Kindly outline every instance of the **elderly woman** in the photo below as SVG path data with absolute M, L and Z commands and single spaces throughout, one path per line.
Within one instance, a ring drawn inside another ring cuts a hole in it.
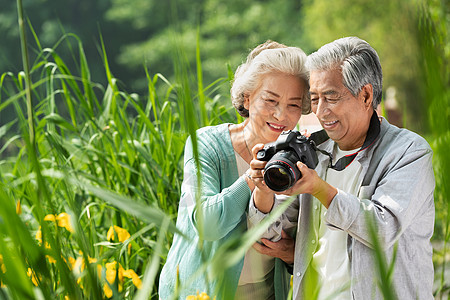
M 161 299 L 168 299 L 174 294 L 176 285 L 182 286 L 179 296 L 183 300 L 189 295 L 205 292 L 217 299 L 275 299 L 284 295 L 288 283 L 285 269 L 271 257 L 260 254 L 251 248 L 240 262 L 230 268 L 223 271 L 223 280 L 209 276 L 206 270 L 201 276 L 194 275 L 203 263 L 214 257 L 216 250 L 232 236 L 243 232 L 247 227 L 247 218 L 246 213 L 252 191 L 255 187 L 250 177 L 245 175 L 252 157 L 251 149 L 255 144 L 272 142 L 276 140 L 282 131 L 294 129 L 302 114 L 310 113 L 310 105 L 308 94 L 308 73 L 304 66 L 306 55 L 301 49 L 269 41 L 255 48 L 248 56 L 246 62 L 237 68 L 231 90 L 232 103 L 244 120 L 241 124 L 223 124 L 216 126 L 201 128 L 197 132 L 201 179 L 201 190 L 197 186 L 197 170 L 190 137 L 186 143 L 184 163 L 184 178 L 176 226 L 188 237 L 188 240 L 176 234 L 160 277 L 159 295 Z M 203 221 L 200 231 L 197 216 L 201 210 Z M 203 242 L 200 250 L 199 244 L 199 231 L 203 233 Z M 200 196 L 201 205 L 196 207 L 196 196 Z

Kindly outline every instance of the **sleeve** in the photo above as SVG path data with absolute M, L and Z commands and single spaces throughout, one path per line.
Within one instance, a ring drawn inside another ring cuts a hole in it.
M 335 197 L 331 203 L 326 214 L 326 222 L 333 227 L 341 229 L 367 246 L 372 247 L 371 239 L 368 228 L 368 220 L 373 220 L 377 236 L 382 247 L 391 248 L 405 230 L 413 225 L 418 235 L 427 236 L 434 225 L 434 209 L 433 194 L 435 185 L 432 164 L 432 149 L 423 147 L 419 150 L 408 149 L 396 157 L 391 156 L 383 157 L 384 160 L 389 162 L 389 168 L 382 170 L 376 183 L 372 185 L 361 187 L 358 197 L 341 191 Z
M 261 237 L 261 238 L 265 238 L 275 242 L 279 241 L 281 238 L 281 231 L 283 230 L 292 236 L 294 235 L 295 229 L 297 227 L 298 217 L 298 210 L 299 204 L 298 200 L 294 200 L 283 213 L 278 220 L 272 223 Z M 260 223 L 263 219 L 269 215 L 261 212 L 254 206 L 253 194 L 249 202 L 248 219 L 248 227 L 250 228 Z M 281 195 L 275 195 L 274 205 L 272 210 L 281 204 L 286 200 L 289 199 L 289 196 Z
M 238 225 L 245 213 L 251 192 L 244 178 L 240 177 L 228 187 L 222 188 L 221 176 L 231 176 L 226 174 L 227 170 L 222 170 L 220 161 L 218 154 L 213 150 L 214 146 L 209 143 L 203 142 L 199 139 L 199 156 L 200 172 L 198 178 L 196 163 L 192 153 L 192 140 L 188 138 L 185 149 L 184 177 L 181 190 L 180 208 L 186 207 L 189 218 L 198 234 L 201 225 L 201 230 L 204 239 L 209 241 L 218 240 L 225 236 Z

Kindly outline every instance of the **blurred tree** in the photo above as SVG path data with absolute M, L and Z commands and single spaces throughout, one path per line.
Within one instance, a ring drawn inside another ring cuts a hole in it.
M 146 81 L 144 65 L 148 68 L 151 74 L 159 72 L 171 79 L 173 72 L 173 32 L 177 32 L 177 41 L 181 43 L 194 70 L 197 27 L 200 28 L 202 63 L 205 85 L 227 74 L 227 63 L 234 69 L 245 58 L 247 50 L 268 39 L 300 47 L 309 53 L 326 43 L 343 36 L 356 35 L 370 42 L 379 53 L 385 74 L 384 88 L 394 87 L 401 108 L 406 107 L 407 113 L 406 126 L 416 130 L 422 130 L 425 124 L 421 112 L 425 111 L 418 66 L 416 24 L 417 0 L 408 1 L 326 0 L 262 0 L 246 1 L 232 0 L 225 2 L 217 0 L 173 0 L 167 1 L 145 0 L 24 0 L 25 11 L 43 47 L 53 47 L 64 32 L 77 34 L 83 42 L 93 80 L 99 82 L 105 81 L 99 47 L 99 34 L 103 37 L 111 69 L 114 75 L 123 82 L 129 92 L 145 93 Z M 0 36 L 2 40 L 0 47 L 0 72 L 21 70 L 20 45 L 18 35 L 17 17 L 15 0 L 0 0 Z M 70 52 L 66 51 L 60 54 L 70 56 Z M 66 56 L 63 61 L 69 62 Z
M 418 6 L 418 1 L 400 1 L 380 0 L 376 1 L 356 0 L 341 0 L 337 1 L 317 0 L 307 0 L 305 4 L 303 24 L 308 41 L 317 49 L 324 44 L 345 36 L 357 36 L 369 42 L 378 51 L 383 69 L 384 80 L 384 91 L 390 87 L 395 87 L 395 94 L 400 107 L 403 111 L 403 124 L 416 131 L 425 131 L 426 123 L 424 111 L 426 111 L 426 102 L 421 82 L 417 34 Z
M 103 27 L 107 30 L 113 30 L 114 23 L 106 23 L 102 17 L 103 13 L 109 6 L 110 0 L 100 0 L 96 1 L 84 0 L 40 0 L 36 1 L 32 0 L 25 0 L 23 3 L 26 18 L 30 20 L 31 25 L 36 33 L 39 40 L 43 48 L 50 47 L 54 47 L 55 43 L 61 38 L 64 33 L 73 33 L 80 37 L 84 43 L 84 47 L 88 57 L 92 58 L 92 67 L 94 75 L 96 70 L 102 68 L 94 68 L 95 64 L 102 63 L 99 59 L 98 44 L 99 29 Z M 0 70 L 2 73 L 6 71 L 16 72 L 22 69 L 20 50 L 20 45 L 17 15 L 16 1 L 6 0 L 0 0 L 0 6 L 2 9 L 0 12 L 0 37 L 2 37 L 2 42 L 0 46 Z M 34 49 L 29 53 L 36 53 L 36 47 L 30 30 L 28 33 L 29 45 Z M 71 53 L 62 53 L 62 55 L 66 54 L 69 56 Z M 32 62 L 34 57 L 30 57 Z
M 301 6 L 298 1 L 291 0 L 273 1 L 259 1 L 245 2 L 234 0 L 226 2 L 215 0 L 199 0 L 195 1 L 179 0 L 166 2 L 153 0 L 134 0 L 132 8 L 127 0 L 112 0 L 112 5 L 106 15 L 110 21 L 127 22 L 132 28 L 133 32 L 147 32 L 148 37 L 122 47 L 117 61 L 123 66 L 131 70 L 140 69 L 144 62 L 151 72 L 160 72 L 170 77 L 173 72 L 172 55 L 169 51 L 173 48 L 172 31 L 176 31 L 191 64 L 195 63 L 195 54 L 197 27 L 200 26 L 202 60 L 205 82 L 208 83 L 227 74 L 227 64 L 229 63 L 233 69 L 245 58 L 247 50 L 264 41 L 270 39 L 291 45 L 301 46 L 303 43 L 300 25 L 300 18 Z M 134 90 L 143 89 L 145 76 L 139 80 L 132 83 Z
M 0 37 L 1 41 L 0 48 L 0 73 L 3 73 L 7 71 L 16 71 L 21 69 L 19 64 L 20 60 L 20 48 L 19 29 L 18 27 L 16 3 L 15 1 L 4 0 L 0 0 L 0 5 L 2 8 L 0 12 Z

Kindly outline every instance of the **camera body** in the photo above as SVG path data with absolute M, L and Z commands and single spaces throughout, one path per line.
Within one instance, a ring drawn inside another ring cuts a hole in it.
M 283 131 L 275 142 L 266 144 L 263 149 L 257 153 L 257 159 L 263 161 L 268 161 L 264 169 L 264 180 L 267 186 L 274 191 L 280 192 L 288 189 L 294 185 L 302 176 L 296 165 L 299 160 L 313 170 L 318 165 L 318 158 L 314 141 L 301 134 L 300 132 L 290 130 L 288 131 Z

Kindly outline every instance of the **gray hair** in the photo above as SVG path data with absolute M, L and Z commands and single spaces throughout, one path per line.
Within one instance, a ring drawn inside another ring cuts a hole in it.
M 270 73 L 275 72 L 296 76 L 305 83 L 305 88 L 302 100 L 302 114 L 307 114 L 311 111 L 309 93 L 309 73 L 305 66 L 307 56 L 300 48 L 294 47 L 290 47 L 271 41 L 267 41 L 254 49 L 248 56 L 246 62 L 240 65 L 237 69 L 232 83 L 231 92 L 232 103 L 240 115 L 244 117 L 249 117 L 249 112 L 244 107 L 245 96 L 249 95 L 258 87 L 260 79 L 265 75 Z
M 377 52 L 365 41 L 357 37 L 345 37 L 334 41 L 323 46 L 317 51 L 309 55 L 307 59 L 306 66 L 309 71 L 318 70 L 331 70 L 337 68 L 341 68 L 344 86 L 350 91 L 352 95 L 356 97 L 359 93 L 364 85 L 371 84 L 373 88 L 373 100 L 372 104 L 375 110 L 382 99 L 382 70 L 379 58 Z

